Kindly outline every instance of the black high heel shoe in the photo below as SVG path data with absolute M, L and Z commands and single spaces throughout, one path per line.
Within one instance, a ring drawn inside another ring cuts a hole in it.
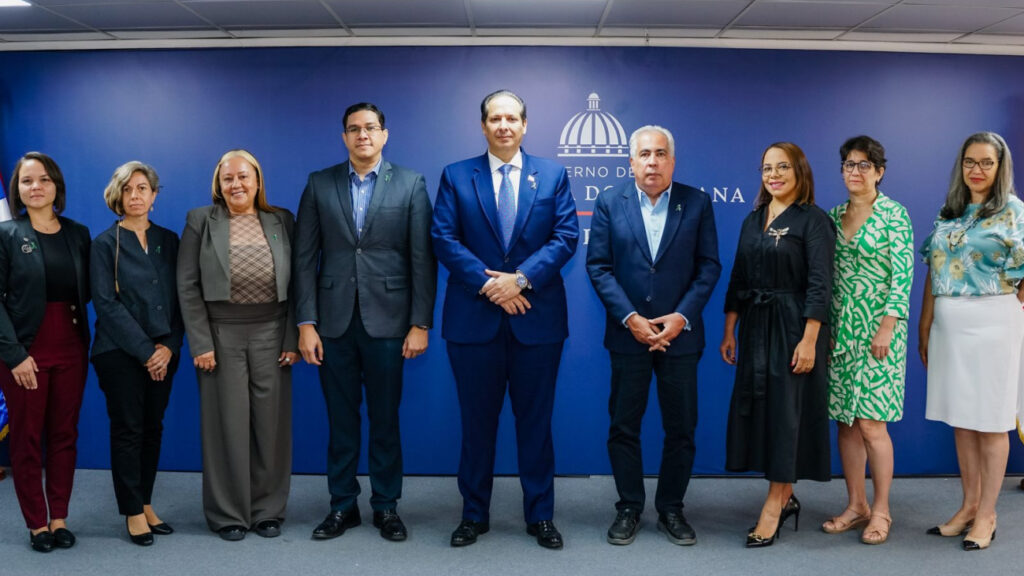
M 794 516 L 794 531 L 798 531 L 799 521 L 799 517 L 801 510 L 801 505 L 798 499 L 792 494 L 784 507 L 783 507 L 780 518 L 780 528 L 790 516 Z
M 141 546 L 151 546 L 154 542 L 153 532 L 146 532 L 141 534 L 135 535 L 130 532 L 130 531 L 127 515 L 125 518 L 126 527 L 126 531 L 132 543 Z

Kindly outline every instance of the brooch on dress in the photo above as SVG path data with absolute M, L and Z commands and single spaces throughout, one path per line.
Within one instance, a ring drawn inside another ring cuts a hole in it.
M 780 229 L 776 229 L 772 227 L 769 227 L 768 232 L 769 235 L 775 238 L 775 246 L 777 247 L 780 239 L 784 236 L 788 234 L 789 227 Z

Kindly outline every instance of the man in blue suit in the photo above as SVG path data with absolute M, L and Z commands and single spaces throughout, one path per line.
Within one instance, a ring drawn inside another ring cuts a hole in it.
M 607 445 L 619 497 L 617 517 L 606 534 L 610 544 L 626 545 L 635 540 L 645 499 L 640 441 L 641 423 L 648 401 L 652 372 L 656 375 L 658 397 L 665 434 L 655 505 L 658 513 L 658 528 L 673 542 L 682 546 L 696 543 L 696 533 L 683 516 L 683 502 L 695 454 L 694 434 L 697 420 L 697 365 L 705 345 L 702 312 L 720 275 L 716 230 L 710 196 L 698 189 L 671 181 L 675 163 L 672 133 L 659 126 L 642 126 L 630 136 L 630 164 L 636 181 L 599 195 L 593 215 L 587 257 L 587 272 L 607 312 L 604 344 L 611 356 L 610 430 Z
M 514 93 L 502 90 L 488 95 L 481 104 L 482 129 L 488 143 L 488 153 L 446 166 L 441 176 L 431 231 L 438 260 L 449 270 L 442 329 L 459 396 L 462 426 L 462 444 L 458 481 L 464 501 L 462 521 L 451 536 L 451 546 L 467 546 L 488 530 L 498 421 L 507 388 L 516 421 L 519 466 L 527 531 L 545 548 L 562 548 L 562 537 L 552 522 L 554 462 L 551 422 L 555 385 L 563 344 L 568 335 L 566 296 L 560 270 L 574 254 L 579 234 L 575 204 L 565 168 L 551 161 L 526 154 L 519 148 L 527 127 L 525 103 Z
M 382 150 L 388 138 L 384 114 L 374 104 L 362 102 L 348 107 L 343 117 L 343 139 L 349 154 L 347 161 L 311 174 L 301 198 L 293 242 L 293 287 L 301 353 L 308 363 L 318 366 L 328 414 L 329 436 L 327 471 L 332 510 L 311 534 L 317 540 L 334 538 L 362 522 L 356 502 L 360 489 L 356 476 L 361 440 L 360 408 L 364 387 L 369 425 L 369 469 L 373 523 L 385 540 L 404 541 L 408 532 L 396 509 L 401 494 L 403 474 L 399 419 L 404 359 L 417 357 L 427 349 L 436 291 L 436 263 L 430 248 L 431 207 L 423 176 L 383 159 Z

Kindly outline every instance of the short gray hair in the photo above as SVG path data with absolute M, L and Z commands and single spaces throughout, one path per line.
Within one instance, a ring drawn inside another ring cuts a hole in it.
M 675 146 L 673 136 L 669 130 L 663 127 L 656 125 L 645 125 L 635 130 L 631 135 L 629 139 L 629 150 L 631 158 L 635 158 L 637 150 L 637 141 L 640 135 L 647 132 L 656 132 L 665 136 L 667 140 L 669 155 L 675 157 Z
M 138 161 L 130 161 L 120 166 L 116 169 L 104 191 L 104 199 L 108 207 L 118 216 L 124 216 L 122 197 L 123 189 L 128 182 L 136 172 L 141 172 L 146 178 L 154 193 L 159 191 L 159 178 L 155 170 L 150 166 Z

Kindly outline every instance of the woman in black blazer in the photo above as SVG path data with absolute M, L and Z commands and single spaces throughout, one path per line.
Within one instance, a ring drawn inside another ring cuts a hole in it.
M 96 322 L 96 332 L 91 355 L 101 389 L 105 392 L 110 420 L 111 468 L 119 512 L 126 517 L 126 526 L 131 542 L 145 547 L 154 543 L 153 534 L 169 535 L 174 530 L 161 520 L 151 506 L 152 493 L 159 460 L 163 428 L 162 421 L 170 396 L 172 380 L 177 368 L 184 330 L 176 293 L 176 269 L 178 238 L 174 232 L 150 222 L 149 217 L 159 189 L 159 178 L 153 167 L 133 160 L 117 168 L 104 192 L 105 203 L 121 219 L 96 237 L 92 245 L 90 275 Z
M 88 331 L 86 305 L 89 299 L 88 267 L 90 235 L 86 227 L 59 215 L 65 207 L 65 186 L 62 172 L 51 157 L 32 151 L 18 160 L 13 172 L 10 206 L 14 219 L 0 223 L 0 383 L 10 411 L 10 453 L 16 494 L 29 531 L 32 549 L 43 552 L 74 546 L 75 537 L 65 523 L 75 470 L 78 419 L 87 371 Z M 45 468 L 45 495 L 42 483 Z

